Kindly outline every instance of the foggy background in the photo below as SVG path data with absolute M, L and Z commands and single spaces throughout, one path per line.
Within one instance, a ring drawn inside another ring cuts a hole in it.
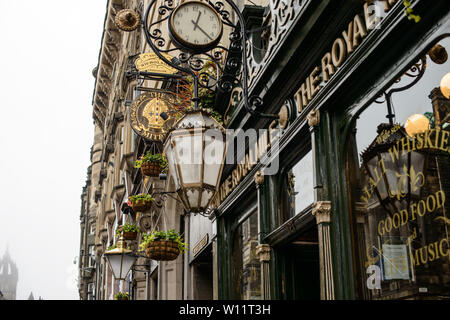
M 19 269 L 17 300 L 27 299 L 32 291 L 35 299 L 79 299 L 76 285 L 77 267 L 73 262 L 79 251 L 81 194 L 90 160 L 90 148 L 93 142 L 92 98 L 95 80 L 92 74 L 93 68 L 97 65 L 107 1 L 103 0 L 42 0 L 0 0 L 0 107 L 1 113 L 0 136 L 0 192 L 1 196 L 0 215 L 0 259 L 8 248 L 11 257 Z

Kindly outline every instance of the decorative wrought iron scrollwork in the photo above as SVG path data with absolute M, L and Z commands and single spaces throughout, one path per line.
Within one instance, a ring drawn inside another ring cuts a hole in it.
M 218 1 L 214 2 L 209 0 L 205 2 L 213 7 L 221 19 L 223 25 L 231 29 L 229 33 L 230 47 L 226 48 L 220 44 L 206 52 L 199 53 L 191 52 L 180 47 L 169 47 L 170 40 L 164 37 L 170 33 L 162 31 L 161 26 L 168 23 L 171 13 L 177 8 L 178 2 L 173 0 L 164 0 L 162 4 L 157 0 L 151 0 L 145 12 L 142 23 L 145 39 L 151 48 L 162 61 L 179 71 L 178 77 L 182 75 L 186 80 L 192 81 L 193 90 L 192 99 L 195 109 L 198 108 L 198 92 L 199 88 L 230 93 L 235 87 L 241 87 L 243 91 L 243 103 L 247 111 L 253 115 L 259 117 L 278 118 L 278 115 L 267 114 L 261 113 L 262 99 L 258 97 L 248 97 L 248 67 L 245 55 L 247 51 L 247 32 L 244 19 L 238 7 L 232 0 Z M 149 21 L 149 16 L 155 9 L 158 14 L 158 20 L 153 22 Z M 175 53 L 175 62 L 165 58 L 161 53 Z M 232 12 L 238 20 L 233 22 Z
M 394 81 L 394 84 L 400 83 L 405 76 L 412 79 L 412 81 L 406 84 L 399 87 L 393 87 L 386 91 L 381 94 L 381 98 L 376 99 L 374 102 L 378 104 L 386 103 L 388 113 L 386 117 L 389 119 L 390 126 L 394 124 L 393 118 L 394 120 L 395 116 L 393 111 L 392 98 L 392 94 L 397 92 L 401 92 L 409 89 L 419 82 L 423 76 L 426 70 L 427 66 L 427 59 L 424 55 L 418 62 L 414 64 L 400 77 Z

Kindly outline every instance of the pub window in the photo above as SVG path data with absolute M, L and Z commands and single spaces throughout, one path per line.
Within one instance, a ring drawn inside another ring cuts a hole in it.
M 313 172 L 313 161 L 311 148 L 307 153 L 287 170 L 283 176 L 281 184 L 282 192 L 281 202 L 282 202 L 281 208 L 282 222 L 284 222 L 298 214 L 303 213 L 314 201 Z
M 261 299 L 261 280 L 260 263 L 256 252 L 256 248 L 258 244 L 258 218 L 257 213 L 255 210 L 251 215 L 244 219 L 237 227 L 234 232 L 232 260 L 233 278 L 233 299 L 252 300 Z
M 427 54 L 415 60 L 399 79 L 393 79 L 392 85 L 372 102 L 356 119 L 355 128 L 348 136 L 347 161 L 355 251 L 358 294 L 364 299 L 397 299 L 450 298 L 450 260 L 449 253 L 450 203 L 450 96 L 449 76 L 450 62 L 447 58 L 446 48 L 450 48 L 450 38 L 445 38 L 431 47 Z

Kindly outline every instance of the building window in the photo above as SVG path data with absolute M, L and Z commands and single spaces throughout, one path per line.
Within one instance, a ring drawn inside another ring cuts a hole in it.
M 450 297 L 450 261 L 449 257 L 450 201 L 450 96 L 445 87 L 439 86 L 450 68 L 450 61 L 444 62 L 432 56 L 429 51 L 427 55 L 414 62 L 400 79 L 394 79 L 392 86 L 375 99 L 359 116 L 348 138 L 347 163 L 352 210 L 353 232 L 355 248 L 357 282 L 361 299 L 435 298 Z M 450 49 L 450 38 L 445 38 L 438 44 Z
M 241 223 L 237 227 L 234 233 L 233 244 L 232 259 L 233 279 L 233 299 L 252 300 L 261 299 L 261 282 L 260 263 L 256 253 L 256 248 L 258 244 L 258 223 L 257 212 L 255 211 Z
M 312 151 L 310 150 L 285 173 L 281 185 L 282 190 L 281 207 L 282 223 L 302 212 L 311 205 L 314 201 L 313 172 L 313 166 Z

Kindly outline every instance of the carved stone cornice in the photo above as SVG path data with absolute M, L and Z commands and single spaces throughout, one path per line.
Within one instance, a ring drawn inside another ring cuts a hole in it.
M 326 223 L 330 223 L 331 219 L 331 202 L 329 201 L 317 201 L 319 202 L 315 202 L 312 208 L 312 213 L 316 218 L 316 220 L 317 224 Z

